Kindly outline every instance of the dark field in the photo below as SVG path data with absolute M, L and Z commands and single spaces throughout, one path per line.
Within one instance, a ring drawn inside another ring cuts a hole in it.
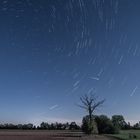
M 121 134 L 109 135 L 112 136 L 119 139 L 120 140 L 140 140 L 140 130 L 124 130 L 119 133 Z M 135 135 L 136 137 L 137 138 L 133 138 L 132 136 Z M 129 136 L 131 135 L 131 137 Z
M 96 136 L 98 135 L 90 136 L 85 136 L 83 133 L 79 132 L 60 131 L 41 131 L 43 130 L 35 131 L 37 130 L 33 131 L 29 131 L 25 130 L 27 131 L 20 130 L 22 131 L 16 130 L 0 130 L 0 140 L 115 140 L 114 138 L 110 138 L 103 136 Z

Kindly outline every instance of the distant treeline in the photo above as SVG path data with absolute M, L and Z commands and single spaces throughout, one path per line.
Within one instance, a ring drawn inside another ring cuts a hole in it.
M 15 129 L 30 130 L 80 130 L 81 128 L 80 126 L 75 123 L 77 122 L 65 123 L 61 123 L 55 122 L 57 123 L 51 123 L 43 122 L 39 125 L 41 126 L 36 126 L 31 123 L 25 124 L 19 124 L 17 125 L 9 123 L 8 125 L 8 123 L 4 124 L 0 124 L 0 129 Z
M 13 129 L 30 130 L 82 130 L 87 129 L 89 116 L 88 115 L 84 117 L 83 118 L 82 125 L 80 126 L 75 122 L 68 123 L 70 122 L 64 123 L 57 123 L 59 122 L 54 123 L 42 122 L 39 126 L 35 126 L 35 125 L 31 123 L 25 124 L 19 124 L 17 125 L 9 123 L 4 124 L 0 124 L 0 129 Z M 137 123 L 132 126 L 128 121 L 127 123 L 122 115 L 113 115 L 111 119 L 105 115 L 99 115 L 101 116 L 94 115 L 96 116 L 92 116 L 97 127 L 99 133 L 116 133 L 116 131 L 121 130 L 138 129 L 140 129 L 140 122 Z

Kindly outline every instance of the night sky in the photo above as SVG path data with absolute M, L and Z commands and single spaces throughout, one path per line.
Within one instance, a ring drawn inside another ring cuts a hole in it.
M 127 121 L 134 122 L 139 120 L 140 112 L 138 108 L 140 105 L 140 46 L 140 0 L 0 0 L 0 122 L 11 122 L 16 123 L 27 122 L 31 122 L 36 124 L 42 121 L 74 121 L 81 122 L 81 118 L 87 113 L 76 105 L 80 102 L 79 97 L 84 94 L 92 92 L 96 94 L 101 99 L 107 99 L 103 107 L 96 111 L 97 114 L 105 114 L 109 116 L 116 114 L 120 114 L 124 115 Z

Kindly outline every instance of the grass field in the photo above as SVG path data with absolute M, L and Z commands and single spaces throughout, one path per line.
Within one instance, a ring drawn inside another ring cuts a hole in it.
M 59 131 L 55 130 L 56 131 L 38 130 L 0 130 L 0 140 L 140 140 L 140 130 L 129 130 L 121 131 L 120 134 L 112 135 L 108 135 L 106 136 L 102 135 L 98 135 L 88 136 L 83 134 L 82 132 L 78 131 L 62 131 L 64 130 Z M 135 136 L 136 134 L 136 138 L 132 138 L 134 134 Z M 132 136 L 131 138 L 129 137 L 130 135 Z
M 79 140 L 79 138 L 83 136 L 83 133 L 79 132 L 63 131 L 53 131 L 37 130 L 32 130 L 34 131 L 30 130 L 0 130 L 0 140 L 60 140 L 69 139 L 69 138 L 73 140 Z
M 83 134 L 84 133 L 79 132 L 75 131 L 77 132 L 65 131 L 50 131 L 36 130 L 32 131 L 26 130 L 0 130 L 0 140 L 116 140 L 115 138 L 97 135 L 88 136 Z
M 121 140 L 140 140 L 140 130 L 123 130 L 125 131 L 121 131 L 120 134 L 110 135 L 111 136 L 112 136 Z M 136 137 L 137 138 L 133 138 L 134 134 Z

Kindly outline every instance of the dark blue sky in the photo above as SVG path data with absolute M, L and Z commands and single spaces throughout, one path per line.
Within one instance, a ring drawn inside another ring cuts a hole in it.
M 95 113 L 100 114 L 106 114 L 110 116 L 114 114 L 123 114 L 127 120 L 133 122 L 139 119 L 140 113 L 138 109 L 140 96 L 140 48 L 140 7 L 140 0 L 0 0 L 0 87 L 0 122 L 32 122 L 37 123 L 41 121 L 61 121 L 74 120 L 80 122 L 85 112 L 76 106 L 80 96 L 86 93 L 93 91 L 100 99 L 105 98 L 106 102 L 102 108 Z

